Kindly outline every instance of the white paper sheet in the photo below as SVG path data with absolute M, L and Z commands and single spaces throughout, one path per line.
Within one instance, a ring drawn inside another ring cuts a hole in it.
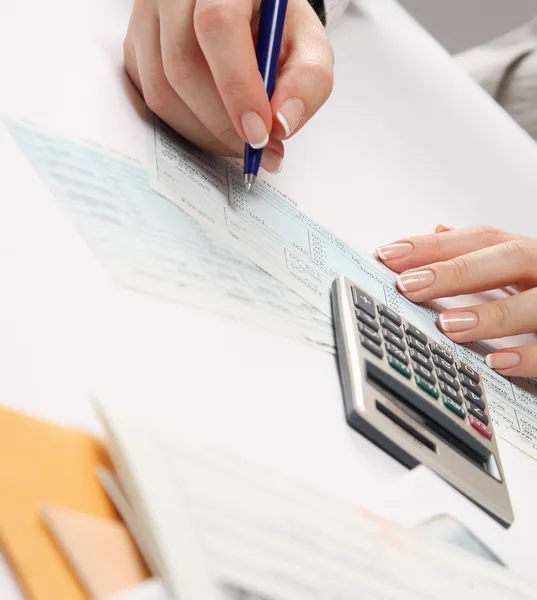
M 238 600 L 353 600 L 360 598 L 379 600 L 419 600 L 486 597 L 492 600 L 537 598 L 535 587 L 503 567 L 441 543 L 423 539 L 390 523 L 367 515 L 357 506 L 319 492 L 213 448 L 182 439 L 168 440 L 142 422 L 108 399 L 100 399 L 97 404 L 118 476 L 136 511 L 151 527 L 160 548 L 162 575 L 172 595 L 183 600 L 215 599 Z
M 440 332 L 436 324 L 437 312 L 430 308 L 413 304 L 397 292 L 394 281 L 394 274 L 372 256 L 354 249 L 304 213 L 288 198 L 266 183 L 258 182 L 248 195 L 244 190 L 242 169 L 229 161 L 210 157 L 188 144 L 157 118 L 152 117 L 149 129 L 149 165 L 152 187 L 189 214 L 207 230 L 257 264 L 314 306 L 327 317 L 331 317 L 331 285 L 336 275 L 343 274 L 408 320 L 482 375 L 496 433 L 533 457 L 537 459 L 537 380 L 511 381 L 502 377 L 485 365 L 483 354 L 491 349 L 489 345 L 481 343 L 464 347 L 456 345 Z

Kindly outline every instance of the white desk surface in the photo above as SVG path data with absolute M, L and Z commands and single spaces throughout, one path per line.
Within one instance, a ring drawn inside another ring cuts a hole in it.
M 130 399 L 134 410 L 166 416 L 171 430 L 181 428 L 243 452 L 278 469 L 359 501 L 362 491 L 405 470 L 366 441 L 352 434 L 345 424 L 335 359 L 266 331 L 115 288 L 57 206 L 42 195 L 35 179 L 23 172 L 13 156 L 4 156 L 0 165 L 0 398 L 8 406 L 93 431 L 96 425 L 87 396 L 90 391 L 110 390 Z M 305 210 L 354 245 L 370 248 L 401 236 L 432 230 L 439 222 L 454 226 L 484 222 L 530 235 L 535 226 L 527 214 L 535 209 L 537 147 L 452 62 L 450 58 L 391 0 L 363 0 L 332 33 L 337 62 L 335 93 L 317 117 L 288 147 L 284 171 L 273 181 Z M 121 48 L 130 8 L 130 0 L 0 0 L 0 111 L 26 117 L 66 135 L 90 139 L 145 161 L 145 142 L 139 114 L 140 104 L 123 74 Z M 517 519 L 509 534 L 516 543 L 537 533 L 537 464 L 504 442 L 501 446 Z M 6 570 L 0 574 L 0 598 L 19 598 Z M 536 551 L 528 551 L 528 564 L 535 563 Z

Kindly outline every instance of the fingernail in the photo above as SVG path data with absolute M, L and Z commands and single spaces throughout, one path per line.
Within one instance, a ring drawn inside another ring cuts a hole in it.
M 281 156 L 277 153 L 271 150 L 266 149 L 263 154 L 261 165 L 267 172 L 274 173 L 278 173 L 282 170 L 283 166 L 283 160 Z
M 477 314 L 469 311 L 457 311 L 459 312 L 444 313 L 439 315 L 440 328 L 446 332 L 457 332 L 466 331 L 475 327 L 478 323 L 478 318 Z
M 397 278 L 397 286 L 404 292 L 412 292 L 421 290 L 428 287 L 434 283 L 435 279 L 435 273 L 429 269 L 424 269 L 426 270 L 413 271 L 399 275 Z
M 435 233 L 439 233 L 451 231 L 451 228 L 444 226 L 446 225 L 439 224 L 435 229 Z
M 301 99 L 295 98 L 291 98 L 284 102 L 280 107 L 277 113 L 277 117 L 285 131 L 287 138 L 295 130 L 304 116 L 305 112 L 305 106 Z
M 250 146 L 255 149 L 263 148 L 269 142 L 269 134 L 264 120 L 256 113 L 252 111 L 248 111 L 242 114 L 241 121 L 245 135 Z
M 485 359 L 486 364 L 490 367 L 494 369 L 509 369 L 520 365 L 521 361 L 521 355 L 515 352 L 498 352 L 496 353 L 487 355 Z
M 386 260 L 391 260 L 401 258 L 406 256 L 411 253 L 413 249 L 413 245 L 410 243 L 405 242 L 401 243 L 396 243 L 380 247 L 376 249 L 376 253 L 381 259 Z

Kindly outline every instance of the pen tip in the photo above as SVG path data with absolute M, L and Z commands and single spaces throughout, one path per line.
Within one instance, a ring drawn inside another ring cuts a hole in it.
M 245 187 L 247 194 L 250 191 L 252 187 L 252 183 L 248 182 L 245 183 Z

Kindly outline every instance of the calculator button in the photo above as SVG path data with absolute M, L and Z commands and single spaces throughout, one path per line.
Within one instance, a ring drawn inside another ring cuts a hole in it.
M 386 317 L 390 320 L 396 325 L 399 326 L 402 324 L 402 320 L 400 316 L 391 309 L 385 305 L 381 304 L 378 308 L 378 312 L 382 315 Z
M 451 398 L 455 402 L 461 406 L 463 402 L 462 399 L 458 393 L 452 388 L 448 385 L 440 380 L 439 385 L 440 390 L 444 396 Z
M 491 441 L 492 438 L 492 430 L 478 419 L 472 415 L 469 415 L 468 418 L 470 425 L 475 429 L 482 435 Z
M 410 354 L 411 358 L 422 365 L 431 372 L 433 369 L 433 363 L 429 360 L 422 354 L 413 348 L 410 349 Z
M 398 338 L 402 339 L 404 335 L 401 329 L 401 328 L 396 325 L 391 321 L 385 317 L 381 315 L 380 322 L 382 326 L 382 327 L 388 330 L 398 337 Z
M 416 362 L 414 360 L 412 364 L 415 374 L 427 380 L 434 385 L 435 381 L 434 375 L 423 366 Z
M 411 375 L 410 369 L 399 361 L 394 357 L 388 354 L 388 361 L 391 366 L 406 378 L 410 379 Z
M 461 375 L 460 378 L 461 382 L 467 389 L 475 394 L 480 397 L 482 396 L 482 391 L 479 385 L 478 385 L 464 375 Z
M 474 405 L 474 404 L 470 402 L 466 402 L 466 406 L 468 413 L 472 415 L 478 419 L 483 423 L 488 426 L 489 420 L 489 419 L 487 415 L 481 410 Z
M 406 350 L 406 346 L 404 342 L 392 333 L 391 331 L 384 329 L 383 334 L 385 341 L 390 343 L 397 347 L 401 350 L 404 351 Z
M 453 364 L 454 360 L 452 354 L 445 350 L 440 344 L 436 343 L 435 342 L 432 346 L 433 353 L 437 355 L 450 364 Z
M 405 352 L 401 351 L 400 349 L 393 345 L 389 343 L 386 344 L 386 349 L 389 354 L 393 356 L 402 363 L 406 365 L 408 365 L 409 360 Z
M 464 409 L 451 398 L 444 396 L 443 401 L 444 406 L 453 413 L 462 419 L 464 419 L 466 415 Z
M 355 306 L 366 313 L 373 318 L 377 317 L 376 316 L 375 306 L 373 298 L 357 288 L 353 286 L 352 293 Z
M 359 331 L 364 335 L 380 346 L 382 342 L 380 335 L 372 329 L 360 322 L 359 321 L 358 326 Z
M 379 331 L 379 326 L 376 320 L 363 311 L 356 309 L 356 316 L 358 320 L 366 325 L 375 331 Z
M 447 361 L 435 353 L 433 356 L 433 361 L 437 368 L 441 369 L 450 375 L 452 377 L 456 379 L 457 373 L 454 367 Z
M 427 344 L 427 336 L 424 334 L 419 330 L 412 325 L 408 324 L 407 323 L 406 330 L 405 328 L 406 333 L 425 345 Z
M 418 351 L 422 354 L 427 358 L 430 358 L 431 355 L 429 350 L 426 345 L 411 336 L 408 336 L 407 339 L 408 345 Z
M 415 378 L 417 385 L 432 397 L 438 400 L 439 394 L 435 387 L 425 379 L 417 376 Z
M 464 396 L 467 400 L 471 402 L 477 407 L 482 410 L 485 410 L 485 403 L 483 399 L 472 392 L 466 388 L 463 387 L 462 390 Z
M 437 374 L 438 378 L 446 383 L 457 392 L 460 388 L 460 386 L 457 380 L 441 369 L 437 369 Z
M 381 348 L 376 344 L 368 338 L 362 335 L 360 338 L 361 344 L 367 349 L 378 357 L 381 358 L 383 357 L 383 352 Z
M 459 367 L 459 372 L 467 377 L 475 383 L 478 384 L 479 382 L 479 375 L 470 367 L 464 364 L 460 364 Z

